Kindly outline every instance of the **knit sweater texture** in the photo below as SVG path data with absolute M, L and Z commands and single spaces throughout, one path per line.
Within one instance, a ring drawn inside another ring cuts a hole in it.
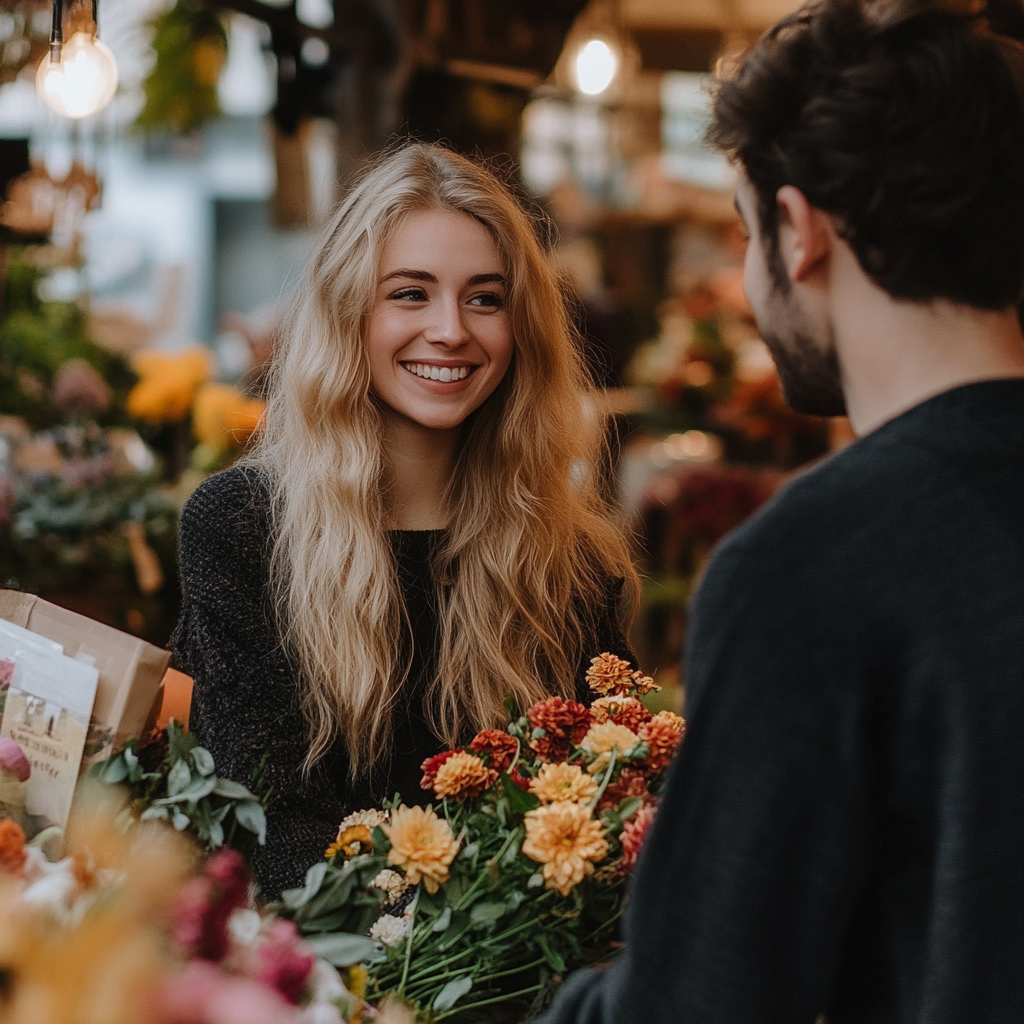
M 273 534 L 269 489 L 264 478 L 252 468 L 236 467 L 206 480 L 187 501 L 180 520 L 179 554 L 183 607 L 171 644 L 176 665 L 195 679 L 189 725 L 200 743 L 212 753 L 219 774 L 247 785 L 266 754 L 265 781 L 273 787 L 265 845 L 254 852 L 253 866 L 262 895 L 269 898 L 302 881 L 305 871 L 320 859 L 346 814 L 400 794 L 406 803 L 427 803 L 432 796 L 419 788 L 421 762 L 446 747 L 431 731 L 423 707 L 424 692 L 436 673 L 438 636 L 436 590 L 431 572 L 431 553 L 441 531 L 391 531 L 390 540 L 411 630 L 410 668 L 392 720 L 392 753 L 370 776 L 351 781 L 345 747 L 340 738 L 307 778 L 300 771 L 308 749 L 308 728 L 301 709 L 302 677 L 282 640 L 271 598 L 269 557 Z M 589 702 L 583 676 L 590 657 L 608 650 L 636 663 L 616 615 L 618 584 L 593 597 L 593 643 L 577 673 L 577 698 Z

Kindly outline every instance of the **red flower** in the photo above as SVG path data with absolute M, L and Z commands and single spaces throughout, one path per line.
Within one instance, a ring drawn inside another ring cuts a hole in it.
M 638 810 L 634 817 L 626 822 L 620 837 L 623 853 L 621 864 L 621 868 L 624 873 L 630 873 L 635 867 L 650 827 L 655 817 L 656 809 L 654 805 L 645 805 Z
M 590 711 L 578 702 L 555 696 L 539 702 L 529 709 L 527 716 L 532 730 L 543 729 L 545 736 L 530 739 L 529 744 L 542 761 L 561 761 L 568 757 L 571 745 L 579 745 L 593 721 Z
M 423 761 L 421 767 L 423 774 L 420 783 L 421 789 L 432 791 L 435 786 L 437 771 L 450 757 L 462 752 L 462 747 L 443 751 Z
M 640 738 L 649 745 L 649 753 L 645 763 L 654 771 L 661 771 L 667 768 L 682 741 L 685 732 L 686 724 L 683 718 L 669 711 L 662 711 L 642 726 L 639 732 Z
M 233 911 L 248 903 L 248 875 L 244 860 L 237 851 L 227 848 L 216 852 L 207 861 L 204 874 L 187 882 L 180 891 L 174 912 L 173 935 L 176 942 L 186 953 L 198 958 L 219 962 L 225 955 L 229 945 L 227 922 Z
M 599 698 L 592 703 L 590 710 L 596 722 L 610 721 L 623 726 L 638 734 L 641 726 L 653 717 L 651 713 L 638 698 L 631 696 L 610 696 Z
M 516 767 L 509 773 L 509 777 L 513 783 L 521 789 L 528 792 L 530 787 L 530 779 L 522 774 L 520 770 L 520 766 L 516 764 Z
M 277 992 L 293 1005 L 300 1003 L 315 962 L 315 957 L 309 948 L 302 942 L 295 924 L 289 920 L 278 919 L 271 926 L 258 948 L 256 978 Z
M 598 805 L 598 810 L 617 807 L 622 800 L 631 797 L 640 797 L 646 802 L 653 800 L 653 796 L 648 789 L 648 775 L 641 769 L 630 767 L 624 767 L 618 778 L 607 786 Z
M 501 772 L 507 769 L 515 756 L 518 746 L 517 741 L 505 731 L 492 729 L 480 731 L 469 745 L 470 750 L 490 757 L 489 766 L 497 772 Z

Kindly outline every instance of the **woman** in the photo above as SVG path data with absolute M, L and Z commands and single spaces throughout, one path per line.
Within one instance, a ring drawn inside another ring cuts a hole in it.
M 351 189 L 321 240 L 276 354 L 266 420 L 257 447 L 240 465 L 203 483 L 182 511 L 180 543 L 183 613 L 172 642 L 178 663 L 195 677 L 191 727 L 224 774 L 246 784 L 265 753 L 266 779 L 274 788 L 266 839 L 253 864 L 265 896 L 296 883 L 323 852 L 344 814 L 400 793 L 408 803 L 430 799 L 418 786 L 423 759 L 506 721 L 505 698 L 524 708 L 550 694 L 577 698 L 588 659 L 605 650 L 631 657 L 618 620 L 619 590 L 634 598 L 637 584 L 625 540 L 599 490 L 600 425 L 586 410 L 587 387 L 562 297 L 527 214 L 489 172 L 442 148 L 415 143 L 386 156 Z

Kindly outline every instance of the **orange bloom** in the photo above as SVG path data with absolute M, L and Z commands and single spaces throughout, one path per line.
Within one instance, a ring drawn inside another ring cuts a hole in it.
M 325 852 L 325 859 L 331 859 L 340 852 L 350 857 L 362 852 L 364 847 L 368 850 L 372 850 L 374 845 L 370 828 L 365 824 L 356 824 L 340 832 L 335 842 L 330 845 Z
M 579 804 L 568 801 L 558 801 L 535 809 L 525 814 L 526 836 L 522 848 L 525 855 L 542 864 L 541 872 L 546 888 L 555 889 L 564 897 L 586 877 L 594 873 L 594 864 L 602 860 L 608 853 L 608 845 L 600 822 L 591 817 L 589 810 Z
M 603 695 L 626 693 L 632 670 L 631 665 L 626 661 L 613 654 L 605 652 L 591 660 L 591 665 L 586 674 L 586 681 L 593 691 Z
M 610 762 L 611 750 L 616 749 L 618 757 L 623 755 L 640 741 L 638 735 L 628 728 L 610 721 L 593 725 L 584 738 L 580 746 L 595 757 L 586 770 L 591 774 L 596 774 L 604 769 Z
M 660 771 L 668 767 L 684 736 L 686 724 L 682 717 L 669 711 L 662 711 L 642 726 L 639 732 L 640 738 L 648 744 L 649 750 L 646 763 L 653 771 Z
M 582 772 L 579 766 L 574 764 L 557 763 L 543 765 L 536 777 L 530 780 L 530 791 L 544 803 L 550 803 L 563 800 L 581 802 L 592 799 L 596 795 L 598 788 L 597 782 L 590 776 Z
M 448 879 L 448 870 L 458 851 L 459 845 L 447 821 L 439 818 L 431 808 L 399 806 L 393 809 L 391 823 L 381 826 L 391 841 L 387 862 L 404 870 L 408 882 L 413 885 L 423 880 L 426 890 L 434 894 Z
M 518 748 L 517 740 L 504 731 L 491 729 L 480 731 L 470 744 L 469 749 L 490 757 L 489 766 L 499 773 L 506 770 L 511 764 Z
M 434 790 L 437 772 L 447 760 L 456 754 L 463 752 L 461 748 L 447 750 L 424 760 L 421 765 L 422 776 L 420 782 L 421 788 L 425 790 Z
M 542 729 L 545 735 L 530 739 L 529 745 L 543 761 L 561 761 L 568 757 L 572 745 L 579 744 L 593 720 L 588 709 L 578 702 L 557 697 L 550 697 L 533 705 L 526 714 L 532 730 Z
M 617 724 L 622 725 L 634 732 L 638 732 L 640 726 L 652 718 L 651 713 L 638 698 L 631 696 L 609 696 L 599 698 L 592 703 L 590 710 L 596 722 L 612 721 Z
M 632 673 L 630 677 L 629 690 L 632 694 L 642 695 L 661 690 L 660 685 L 656 684 L 653 678 L 642 673 L 638 670 Z
M 621 864 L 621 870 L 625 873 L 631 872 L 635 866 L 649 829 L 655 817 L 656 809 L 653 805 L 645 805 L 638 810 L 634 817 L 626 822 L 620 837 L 623 853 Z
M 21 827 L 13 821 L 8 819 L 0 819 L 0 871 L 15 875 L 20 875 L 25 863 L 27 856 L 25 851 L 26 837 Z
M 479 795 L 494 784 L 498 777 L 498 772 L 486 766 L 480 757 L 468 752 L 459 752 L 444 761 L 437 771 L 433 788 L 436 795 L 440 798 L 452 797 L 461 802 Z

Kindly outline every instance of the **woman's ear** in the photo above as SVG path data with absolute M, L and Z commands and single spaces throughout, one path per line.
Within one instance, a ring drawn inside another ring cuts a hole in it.
M 831 252 L 834 230 L 830 219 L 825 212 L 811 205 L 804 194 L 796 186 L 784 185 L 776 192 L 776 200 L 780 211 L 779 226 L 779 252 L 791 281 L 799 284 L 824 267 Z

